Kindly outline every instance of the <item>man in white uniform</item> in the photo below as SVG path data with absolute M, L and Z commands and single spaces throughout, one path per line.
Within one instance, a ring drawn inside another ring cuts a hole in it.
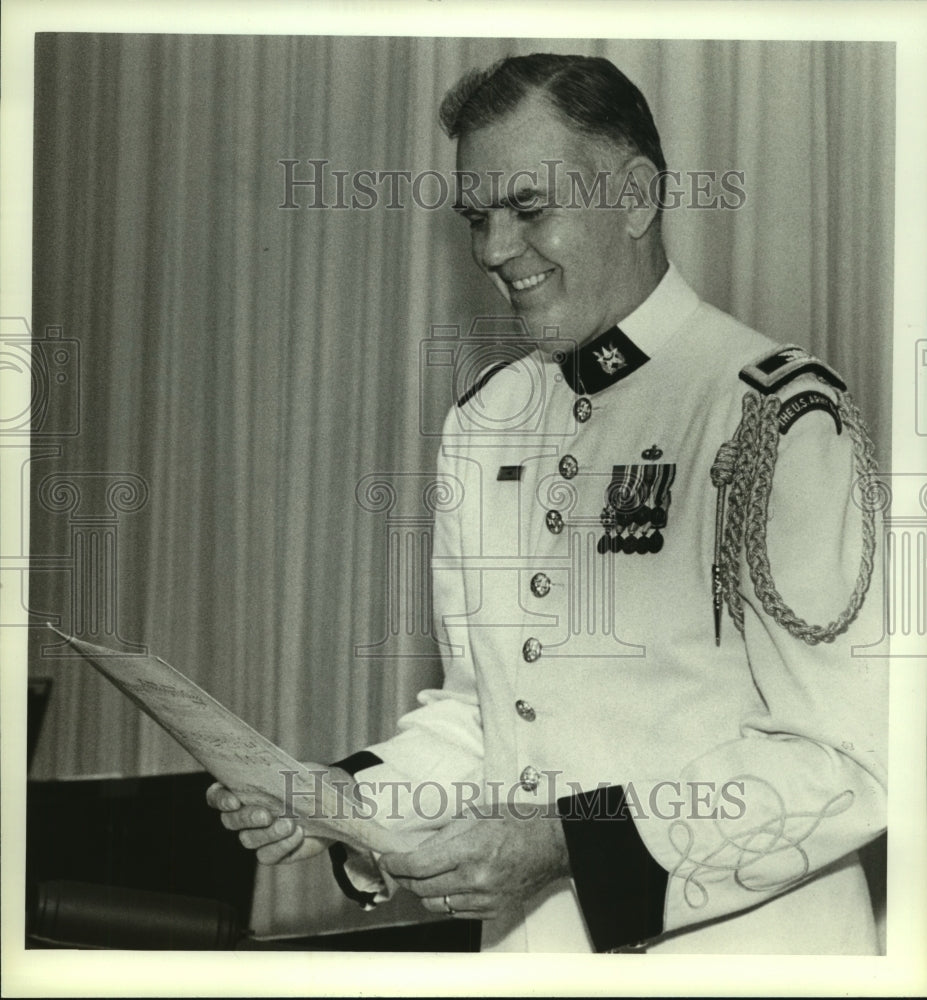
M 398 884 L 420 896 L 427 910 L 483 920 L 484 950 L 808 953 L 875 953 L 877 946 L 867 886 L 856 852 L 885 827 L 885 663 L 861 655 L 881 634 L 881 602 L 871 589 L 876 527 L 864 500 L 873 469 L 869 442 L 839 376 L 799 348 L 775 344 L 700 300 L 664 255 L 658 199 L 665 162 L 644 96 L 606 59 L 539 55 L 509 59 L 458 84 L 442 104 L 442 123 L 458 142 L 459 210 L 471 226 L 473 255 L 538 343 L 533 354 L 488 372 L 447 416 L 438 473 L 461 492 L 457 508 L 436 515 L 433 565 L 435 614 L 446 662 L 443 689 L 424 692 L 394 738 L 353 755 L 331 771 L 422 843 L 414 852 L 370 858 L 332 847 L 338 882 L 366 907 Z M 328 846 L 214 785 L 208 799 L 266 864 L 311 857 Z

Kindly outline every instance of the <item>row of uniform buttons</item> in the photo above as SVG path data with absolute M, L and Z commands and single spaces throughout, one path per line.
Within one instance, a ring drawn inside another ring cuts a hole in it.
M 572 480 L 579 472 L 579 463 L 573 455 L 565 454 L 558 463 L 558 471 L 565 480 Z M 577 422 L 584 423 L 590 418 L 592 411 L 591 402 L 585 397 L 581 397 L 574 405 L 573 411 Z M 552 534 L 561 534 L 564 524 L 561 513 L 556 510 L 550 510 L 546 513 L 545 520 L 547 528 Z
M 519 780 L 520 787 L 526 791 L 532 792 L 536 791 L 539 781 L 539 773 L 535 767 L 528 765 L 521 773 Z M 532 663 L 541 657 L 542 645 L 538 638 L 531 637 L 525 641 L 522 651 L 523 658 L 527 663 Z M 530 586 L 533 594 L 537 597 L 543 597 L 549 592 L 551 584 L 550 578 L 545 573 L 537 573 L 532 578 Z M 525 699 L 518 699 L 515 704 L 515 709 L 520 718 L 527 722 L 535 722 L 537 715 L 536 711 Z
M 538 598 L 546 597 L 551 588 L 551 581 L 548 575 L 541 571 L 532 576 L 529 586 L 533 595 Z M 523 659 L 528 663 L 535 663 L 542 655 L 542 644 L 537 638 L 529 637 L 524 643 L 522 651 Z M 567 454 L 562 457 L 558 464 L 558 470 L 563 479 L 570 480 L 578 474 L 579 464 L 574 456 Z M 540 776 L 536 768 L 529 765 L 520 774 L 520 785 L 524 790 L 533 792 L 537 789 Z M 580 423 L 585 423 L 591 417 L 592 409 L 590 399 L 581 396 L 574 404 L 573 411 L 575 419 Z M 563 517 L 558 510 L 548 510 L 545 516 L 546 527 L 552 534 L 559 535 L 564 527 Z M 524 721 L 533 722 L 536 718 L 536 710 L 527 702 L 519 698 L 515 705 L 516 711 Z
M 575 477 L 579 470 L 578 462 L 573 455 L 564 455 L 558 465 L 558 470 L 564 479 L 569 480 Z M 558 535 L 562 532 L 564 525 L 562 514 L 557 509 L 552 509 L 546 512 L 545 521 L 547 529 L 554 535 Z
M 531 577 L 530 588 L 535 597 L 542 598 L 549 593 L 551 586 L 551 580 L 546 573 L 540 572 Z M 532 792 L 536 790 L 539 782 L 539 775 L 536 769 L 529 765 L 522 772 L 519 779 L 519 783 L 523 790 Z M 540 641 L 535 638 L 528 638 L 523 647 L 523 658 L 530 663 L 534 662 L 540 657 L 542 648 Z M 533 723 L 536 719 L 536 711 L 525 699 L 518 699 L 515 704 L 516 713 L 525 721 Z
M 540 775 L 536 768 L 529 765 L 524 768 L 519 777 L 519 784 L 522 789 L 529 792 L 535 792 L 538 786 Z M 536 721 L 536 710 L 526 701 L 520 698 L 515 704 L 517 714 L 525 721 L 530 723 Z

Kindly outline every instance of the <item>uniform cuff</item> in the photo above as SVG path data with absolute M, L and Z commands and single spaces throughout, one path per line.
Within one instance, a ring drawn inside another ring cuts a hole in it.
M 378 901 L 378 893 L 365 891 L 356 887 L 349 877 L 346 868 L 348 857 L 347 849 L 343 843 L 337 842 L 329 846 L 329 856 L 334 877 L 339 887 L 346 896 L 366 910 L 371 909 Z M 363 750 L 354 753 L 330 766 L 339 768 L 354 776 L 357 772 L 382 763 L 380 758 L 369 751 Z
M 358 771 L 384 763 L 376 754 L 366 750 L 362 750 L 354 753 L 345 758 L 330 765 L 332 767 L 337 767 L 347 772 L 353 777 Z
M 365 891 L 355 886 L 347 873 L 346 866 L 348 859 L 347 847 L 343 843 L 337 842 L 329 846 L 329 856 L 331 861 L 333 874 L 338 886 L 347 897 L 366 910 L 372 909 L 376 903 L 380 901 L 378 892 L 371 892 Z
M 623 787 L 615 785 L 557 799 L 557 809 L 563 826 L 574 883 L 582 912 L 596 951 L 601 952 L 636 947 L 661 933 L 668 874 L 652 857 L 646 848 L 628 811 Z

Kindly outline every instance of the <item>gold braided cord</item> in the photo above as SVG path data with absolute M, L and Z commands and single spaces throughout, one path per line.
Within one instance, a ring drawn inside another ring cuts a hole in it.
M 720 490 L 728 489 L 727 510 L 720 546 L 721 591 L 732 619 L 740 632 L 744 630 L 744 614 L 739 580 L 740 554 L 745 545 L 747 563 L 757 596 L 766 612 L 792 635 L 812 645 L 831 641 L 847 629 L 858 613 L 870 584 L 873 570 L 876 536 L 874 506 L 862 502 L 862 550 L 856 583 L 844 611 L 826 626 L 811 625 L 786 604 L 774 584 L 768 555 L 767 532 L 770 498 L 778 452 L 778 416 L 780 402 L 777 396 L 764 397 L 750 390 L 743 398 L 741 421 L 732 440 L 721 445 L 711 472 L 712 482 Z M 867 495 L 866 487 L 877 473 L 872 444 L 857 408 L 848 393 L 838 393 L 838 412 L 853 441 L 855 466 L 863 485 L 863 496 Z

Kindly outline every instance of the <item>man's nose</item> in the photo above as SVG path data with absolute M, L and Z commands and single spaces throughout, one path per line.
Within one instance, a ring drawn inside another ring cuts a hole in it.
M 503 209 L 490 212 L 487 217 L 484 242 L 479 255 L 485 267 L 497 267 L 520 254 L 524 248 L 524 240 L 517 220 L 511 213 Z

